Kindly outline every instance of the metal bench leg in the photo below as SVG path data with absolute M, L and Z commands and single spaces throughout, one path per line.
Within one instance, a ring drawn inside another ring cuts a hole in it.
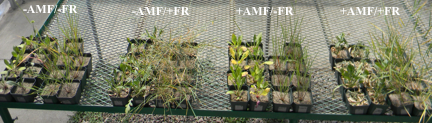
M 0 108 L 0 114 L 4 123 L 12 123 L 15 121 L 13 121 L 11 116 L 7 108 Z

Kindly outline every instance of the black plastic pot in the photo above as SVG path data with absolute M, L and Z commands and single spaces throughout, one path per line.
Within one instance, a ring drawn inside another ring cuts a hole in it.
M 289 93 L 291 103 L 289 104 L 277 104 L 273 102 L 272 101 L 273 107 L 273 111 L 276 112 L 290 112 L 290 110 L 292 106 L 293 102 L 293 98 L 292 93 L 290 90 Z M 273 98 L 275 97 L 273 96 L 272 96 Z
M 10 92 L 9 92 L 5 94 L 0 94 L 0 102 L 14 102 L 15 101 Z M 11 91 L 13 87 L 13 85 L 10 90 Z
M 256 111 L 260 112 L 262 111 L 266 111 L 267 108 L 270 103 L 271 100 L 270 95 L 271 91 L 270 91 L 267 96 L 268 96 L 268 99 L 269 101 L 265 103 L 263 102 L 261 102 L 257 105 L 256 106 L 257 102 L 249 101 L 250 111 Z
M 169 108 L 168 104 L 165 104 L 165 101 L 161 99 L 156 99 L 155 101 L 157 109 L 158 108 Z
M 88 65 L 82 67 L 86 69 L 86 73 L 85 76 L 88 77 L 89 77 L 90 73 L 91 75 L 92 69 L 92 57 L 91 53 L 82 53 L 82 56 L 85 57 L 89 57 L 90 59 Z
M 407 115 L 412 113 L 412 110 L 414 106 L 413 104 L 408 105 L 404 105 L 397 107 L 392 104 L 390 98 L 389 100 L 389 95 L 391 94 L 387 95 L 387 99 L 386 99 L 388 104 L 390 105 L 391 109 L 392 110 L 394 115 Z
M 311 91 L 307 91 L 310 93 L 310 96 L 312 104 L 295 104 L 297 103 L 293 102 L 293 108 L 294 112 L 301 113 L 310 113 L 311 110 L 314 102 L 313 100 L 313 96 Z M 296 91 L 293 87 L 293 91 L 292 92 Z M 293 97 L 294 99 L 294 96 Z
M 417 107 L 413 106 L 412 113 L 409 115 L 416 116 L 421 116 L 423 114 L 424 110 L 425 109 L 418 109 Z M 426 116 L 430 116 L 431 113 L 430 110 L 426 109 L 426 113 L 425 114 Z
M 130 93 L 128 93 L 127 97 L 110 97 L 110 98 L 112 102 L 113 106 L 124 106 L 129 103 L 129 101 L 131 97 L 130 98 Z M 128 92 L 131 92 L 130 89 L 131 91 L 130 87 Z
M 281 91 L 280 88 L 280 86 L 277 86 L 273 84 L 274 79 L 273 81 L 272 77 L 274 75 L 286 75 L 286 77 L 288 77 L 290 77 L 291 73 L 292 72 L 284 71 L 276 71 L 272 70 L 269 72 L 270 78 L 269 76 L 270 80 L 270 83 L 275 91 Z M 292 83 L 289 84 L 291 85 L 287 85 L 287 88 L 292 88 Z M 280 73 L 281 74 L 276 74 L 276 73 Z M 288 79 L 289 82 L 289 78 Z
M 72 98 L 64 97 L 59 97 L 57 94 L 57 99 L 63 104 L 78 104 L 81 96 L 82 89 L 81 85 L 82 86 L 81 82 L 79 86 L 77 89 L 75 96 L 71 97 Z M 60 90 L 58 94 L 62 93 L 62 90 Z M 72 82 L 75 83 L 80 83 L 78 82 Z
M 10 92 L 6 94 L 0 94 L 0 102 L 14 102 L 15 101 L 11 94 L 10 93 Z
M 374 115 L 381 115 L 385 114 L 386 110 L 388 109 L 389 105 L 384 105 L 374 104 L 371 100 L 367 91 L 366 92 L 366 93 L 369 98 L 368 98 L 370 106 L 369 106 L 367 114 Z
M 149 95 L 145 96 L 147 97 L 134 97 L 132 103 L 134 107 L 141 105 L 140 104 L 145 103 L 143 108 L 144 107 L 150 107 L 149 103 L 146 103 L 144 102 L 146 102 L 146 101 L 149 97 Z
M 177 103 L 175 104 L 173 104 L 175 108 L 180 109 L 185 109 L 190 108 L 191 105 L 189 104 L 193 102 L 193 100 L 194 99 L 190 98 L 189 102 L 185 100 L 181 101 L 182 100 L 176 100 Z
M 356 91 L 358 91 L 358 89 L 345 89 L 344 93 L 342 95 L 344 98 L 345 96 L 344 101 L 347 107 L 350 114 L 360 115 L 365 114 L 369 111 L 368 110 L 370 104 L 370 100 L 368 96 L 364 91 L 363 89 L 362 91 L 363 93 L 368 100 L 369 104 L 368 105 L 360 106 L 352 106 L 347 100 L 346 94 L 347 90 Z
M 230 93 L 229 98 L 231 106 L 231 110 L 236 111 L 246 111 L 248 107 L 248 104 L 250 100 L 250 97 L 249 90 L 245 93 L 247 93 L 247 98 L 248 98 L 247 100 L 249 101 L 243 102 L 232 102 L 231 99 L 231 95 Z
M 58 90 L 56 94 L 52 96 L 46 95 L 48 96 L 42 96 L 41 94 L 41 98 L 42 97 L 45 104 L 56 104 L 60 103 L 60 102 L 57 97 L 58 94 L 61 88 L 61 85 L 60 85 Z
M 333 58 L 332 55 L 331 48 L 335 46 L 336 45 L 330 45 L 329 48 L 329 58 L 331 66 L 331 69 L 334 70 L 335 70 L 334 68 L 336 63 L 338 63 L 344 61 L 349 61 L 351 57 L 349 52 L 348 51 L 347 49 L 346 51 L 348 54 L 348 58 L 346 59 L 337 58 Z
M 286 46 L 289 46 L 300 47 L 300 50 L 301 54 L 300 59 L 303 55 L 303 50 L 301 44 L 297 43 L 294 43 L 288 42 L 284 44 L 284 50 Z M 292 59 L 296 59 L 294 58 L 289 58 Z
M 35 97 L 38 95 L 35 94 L 31 94 L 36 90 L 31 89 L 28 93 L 24 94 L 17 94 L 13 93 L 17 90 L 18 87 L 14 86 L 11 91 L 11 94 L 14 99 L 18 102 L 34 102 Z M 39 87 L 39 84 L 34 80 L 32 81 L 28 80 L 24 80 L 23 82 L 29 83 L 33 83 L 33 86 L 31 87 L 37 86 L 35 87 Z
M 227 75 L 227 84 L 228 90 L 236 90 L 236 89 L 235 85 L 236 86 L 234 82 L 233 85 L 228 85 L 228 79 L 229 81 L 228 77 L 228 73 L 231 73 L 231 71 L 228 71 L 226 75 Z M 241 88 L 243 90 L 248 90 L 248 86 L 246 85 L 247 81 L 247 80 L 246 76 L 245 79 L 244 83 Z
M 84 76 L 88 73 L 84 73 L 84 74 L 81 80 L 72 80 L 72 83 L 79 83 L 79 87 L 77 89 L 75 96 L 74 96 L 70 98 L 66 97 L 58 97 L 57 95 L 57 97 L 61 103 L 66 104 L 75 104 L 79 103 L 79 102 L 81 95 L 83 89 L 87 81 L 87 76 Z M 79 69 L 87 72 L 87 70 Z M 61 90 L 60 90 L 59 94 L 63 91 Z M 65 81 L 69 81 L 71 80 L 67 80 Z

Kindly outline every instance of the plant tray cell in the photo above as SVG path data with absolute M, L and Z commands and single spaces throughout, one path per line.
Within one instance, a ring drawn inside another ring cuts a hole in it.
M 6 94 L 0 94 L 0 102 L 14 102 L 15 101 L 11 94 L 10 93 L 10 92 Z
M 335 68 L 334 68 L 336 63 L 338 63 L 344 61 L 350 61 L 351 60 L 350 57 L 351 59 L 349 52 L 348 54 L 348 58 L 346 59 L 337 58 L 333 58 L 332 55 L 331 48 L 335 46 L 336 45 L 330 45 L 329 48 L 329 58 L 332 71 L 333 70 L 335 70 Z
M 26 103 L 30 102 L 34 102 L 35 97 L 38 95 L 35 94 L 31 94 L 36 90 L 31 89 L 28 93 L 24 94 L 18 94 L 12 93 L 16 91 L 18 87 L 16 86 L 14 86 L 11 90 L 11 94 L 16 101 L 18 102 L 22 102 Z M 33 83 L 33 86 L 32 87 L 36 86 L 37 87 L 39 86 L 37 82 L 35 81 L 31 82 Z

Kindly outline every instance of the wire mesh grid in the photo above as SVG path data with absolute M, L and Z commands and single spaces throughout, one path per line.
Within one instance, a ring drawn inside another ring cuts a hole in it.
M 198 59 L 211 62 L 211 67 L 200 75 L 201 82 L 197 93 L 201 102 L 195 105 L 194 109 L 213 110 L 231 110 L 228 98 L 225 94 L 227 90 L 226 83 L 226 72 L 228 68 L 228 60 L 227 47 L 232 33 L 244 36 L 244 42 L 251 41 L 254 34 L 263 33 L 263 45 L 266 52 L 265 57 L 272 54 L 272 36 L 279 35 L 278 30 L 279 23 L 285 23 L 292 21 L 288 15 L 263 15 L 245 16 L 242 12 L 236 10 L 254 7 L 292 7 L 293 3 L 289 1 L 271 0 L 219 0 L 197 1 L 171 0 L 148 0 L 144 1 L 136 0 L 123 1 L 119 0 L 106 1 L 94 0 L 66 0 L 62 5 L 76 5 L 83 38 L 85 42 L 85 52 L 93 53 L 93 71 L 86 87 L 80 105 L 111 106 L 111 102 L 107 93 L 108 86 L 104 79 L 111 76 L 110 72 L 118 66 L 120 55 L 126 53 L 127 42 L 125 38 L 145 38 L 142 34 L 147 30 L 151 30 L 156 26 L 160 28 L 165 27 L 165 32 L 186 32 L 192 30 L 197 30 L 202 34 L 196 39 L 196 43 L 209 44 L 199 49 Z M 311 56 L 316 56 L 310 73 L 312 77 L 312 89 L 314 105 L 311 113 L 336 114 L 348 114 L 339 92 L 333 94 L 332 90 L 337 86 L 336 78 L 331 70 L 328 58 L 329 53 L 328 46 L 335 36 L 343 32 L 348 33 L 347 40 L 351 43 L 362 42 L 367 43 L 369 30 L 376 29 L 370 23 L 380 26 L 384 26 L 382 16 L 350 16 L 344 15 L 339 11 L 344 7 L 361 7 L 365 6 L 378 7 L 382 6 L 379 2 L 368 0 L 355 1 L 337 0 L 332 1 L 326 0 L 299 0 L 295 7 L 299 9 L 294 15 L 301 15 L 304 20 L 301 34 L 307 38 L 302 44 Z M 176 15 L 135 15 L 139 7 L 163 7 L 167 9 L 177 7 L 188 7 L 188 16 Z M 408 32 L 413 25 L 404 5 L 404 1 L 394 0 L 385 2 L 386 6 L 400 7 L 400 15 L 396 16 L 404 21 L 408 27 L 403 29 Z M 58 28 L 58 23 L 65 22 L 65 14 L 57 13 L 49 26 L 51 35 L 61 38 L 61 33 Z

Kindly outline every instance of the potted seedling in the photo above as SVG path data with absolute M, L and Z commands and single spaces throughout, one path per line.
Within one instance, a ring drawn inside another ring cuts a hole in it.
M 62 36 L 64 37 L 65 41 L 63 48 L 64 53 L 65 52 L 69 52 L 70 49 L 76 49 L 80 52 L 84 52 L 84 42 L 82 38 L 81 37 L 78 20 L 79 20 L 79 17 L 77 15 L 73 14 L 67 14 L 66 17 L 66 21 L 65 23 L 61 23 L 61 25 L 59 25 L 60 29 L 59 29 L 63 35 Z
M 354 45 L 350 45 L 348 49 L 348 50 L 350 54 L 350 55 L 354 61 L 360 61 L 362 59 L 368 59 L 369 51 L 369 49 L 361 42 L 358 43 Z
M 342 95 L 346 97 L 345 100 L 346 104 L 350 114 L 366 114 L 369 107 L 369 102 L 366 95 L 365 94 L 362 90 L 363 89 L 346 89 L 344 95 Z
M 348 46 L 347 42 L 345 38 L 345 34 L 344 33 L 340 34 L 342 35 L 336 36 L 337 41 L 332 43 L 335 45 L 331 45 L 329 46 L 330 58 L 329 57 L 332 70 L 334 70 L 335 64 L 336 63 L 344 61 L 350 60 L 350 56 L 348 50 Z
M 153 75 L 150 67 L 144 67 L 143 69 L 139 69 L 138 71 L 139 77 L 135 78 L 130 84 L 130 86 L 132 89 L 131 96 L 133 99 L 132 104 L 133 102 L 133 106 L 138 106 L 142 104 L 141 108 L 142 107 L 150 106 L 148 104 L 150 92 L 150 85 L 152 84 L 152 80 L 151 78 Z
M 76 67 L 74 61 L 70 62 L 65 62 L 63 63 L 68 63 L 70 64 L 65 64 L 64 69 L 66 70 L 64 80 L 61 87 L 62 87 L 60 91 L 58 96 L 57 96 L 60 102 L 64 104 L 77 104 L 79 101 L 84 84 L 85 85 L 88 73 L 85 72 L 87 72 L 86 68 L 80 67 Z M 63 54 L 67 54 L 64 56 L 70 56 L 70 54 L 68 53 L 61 53 Z
M 430 111 L 432 111 L 432 105 L 430 96 L 430 92 L 421 92 L 423 93 L 412 95 L 412 96 L 414 103 L 412 114 L 412 116 L 421 116 L 425 117 L 431 114 Z
M 241 66 L 244 61 L 248 56 L 249 55 L 249 51 L 247 50 L 243 53 L 242 49 L 240 52 L 243 54 L 237 54 L 233 47 L 230 47 L 230 52 L 231 56 L 241 56 L 241 58 L 237 58 L 231 59 L 231 62 L 232 66 L 230 66 L 230 71 L 228 71 L 227 75 L 228 81 L 227 83 L 229 90 L 233 90 L 238 86 L 240 86 L 241 87 L 236 89 L 242 89 L 240 88 L 247 89 L 246 83 L 246 76 L 248 72 L 243 72 L 243 68 L 245 68 Z M 247 67 L 248 69 L 248 66 L 244 66 Z M 239 60 L 236 60 L 237 59 Z
M 253 40 L 253 42 L 250 42 L 246 43 L 247 48 L 250 53 L 248 61 L 248 63 L 251 67 L 257 61 L 261 62 L 263 59 L 263 46 L 261 42 L 262 40 L 262 33 L 261 33 L 257 35 L 254 35 Z M 263 69 L 264 65 L 263 65 L 259 67 L 262 67 Z
M 268 81 L 265 81 L 264 78 L 260 78 L 257 82 L 256 85 L 251 85 L 250 92 L 250 96 L 251 100 L 249 106 L 250 104 L 250 110 L 253 111 L 266 111 L 267 106 L 268 107 L 270 99 L 270 95 L 269 94 L 270 90 Z
M 8 60 L 4 60 L 5 66 L 6 67 L 5 71 L 1 72 L 1 74 L 7 79 L 5 80 L 15 81 L 17 80 L 22 76 L 23 72 L 26 68 L 25 66 L 20 64 L 19 61 L 15 60 L 12 60 L 10 63 Z
M 308 113 L 311 111 L 313 103 L 312 94 L 311 90 L 310 89 L 310 75 L 306 73 L 300 73 L 298 69 L 291 75 L 290 80 L 290 81 L 295 85 L 293 89 L 293 108 L 294 112 L 304 113 Z M 297 79 L 293 79 L 295 76 Z M 298 79 L 300 78 L 302 78 L 303 79 Z
M 249 70 L 250 74 L 248 74 L 247 79 L 247 85 L 249 86 L 253 84 L 257 84 L 259 80 L 260 81 L 264 79 L 264 68 L 258 67 L 261 66 L 267 65 L 271 65 L 274 63 L 271 61 L 264 62 L 262 63 L 257 61 L 257 62 L 254 63 L 253 66 L 247 66 L 245 67 L 250 68 Z
M 247 47 L 244 46 L 242 42 L 243 37 L 241 36 L 240 36 L 237 38 L 235 34 L 232 34 L 232 41 L 227 43 L 229 43 L 228 54 L 229 52 L 229 61 L 235 60 L 238 61 L 244 57 L 241 55 L 245 54 L 245 52 L 249 52 L 248 54 L 248 56 L 250 52 Z M 246 69 L 244 68 L 247 64 L 248 57 L 245 57 L 246 58 L 241 61 L 243 62 L 239 62 L 239 64 L 244 71 Z M 233 63 L 231 62 L 229 62 L 229 67 L 233 66 Z
M 107 80 L 108 84 L 109 84 L 110 88 L 109 92 L 108 92 L 112 102 L 114 106 L 124 106 L 127 104 L 128 104 L 130 98 L 131 98 L 129 93 L 131 92 L 130 86 L 129 88 L 127 85 L 128 84 L 126 81 L 122 81 L 125 79 L 120 79 L 120 81 L 116 81 L 117 78 L 119 77 L 118 74 L 114 74 L 115 76 L 111 79 Z M 115 69 L 113 73 L 117 73 L 117 71 Z M 122 67 L 121 65 L 120 67 Z M 120 77 L 122 77 L 121 75 Z
M 249 89 L 245 85 L 246 77 L 248 73 L 249 72 L 244 72 L 242 71 L 242 67 L 239 65 L 249 55 L 249 51 L 247 51 L 243 54 L 242 54 L 237 55 L 243 57 L 238 61 L 237 61 L 233 59 L 231 61 L 233 65 L 233 66 L 230 67 L 231 73 L 228 74 L 228 84 L 230 92 L 229 90 L 226 94 L 230 94 L 230 98 L 231 108 L 233 110 L 247 110 L 247 106 L 250 99 L 249 96 Z M 230 50 L 230 52 L 233 57 L 235 53 L 234 50 Z
M 27 38 L 24 37 L 24 36 L 21 38 L 22 40 L 21 44 L 24 44 L 25 47 L 22 48 L 25 50 L 25 53 L 30 53 L 34 51 L 34 50 L 38 48 L 38 46 L 39 42 L 36 40 L 35 39 L 37 38 L 33 37 L 33 35 L 31 35 Z
M 44 75 L 45 69 L 42 68 L 42 66 L 36 65 L 34 63 L 30 63 L 31 66 L 27 67 L 24 71 L 22 78 L 25 79 L 32 80 L 36 80 L 37 83 L 42 83 L 43 79 L 42 81 L 41 76 L 43 73 Z
M 387 98 L 386 98 L 388 93 L 385 88 L 385 84 L 387 80 L 388 82 L 388 76 L 384 76 L 386 75 L 384 74 L 379 73 L 378 75 L 373 73 L 374 72 L 369 72 L 367 76 L 367 78 L 362 78 L 364 79 L 363 83 L 365 87 L 367 96 L 369 96 L 370 101 L 369 102 L 370 105 L 367 112 L 368 114 L 377 115 L 381 115 L 385 113 L 389 106 L 386 102 L 387 102 Z
M 293 98 L 292 97 L 290 89 L 291 85 L 291 81 L 289 80 L 288 73 L 280 73 L 276 71 L 272 71 L 271 74 L 271 79 L 273 86 L 274 90 L 272 93 L 273 107 L 273 111 L 280 112 L 289 112 L 291 107 Z
M 302 58 L 288 61 L 295 61 L 296 65 L 293 68 L 293 74 L 290 75 L 290 80 L 292 83 L 294 88 L 304 88 L 308 91 L 310 91 L 311 79 L 311 77 L 308 72 L 310 71 L 313 63 L 312 59 L 310 59 L 308 54 L 307 51 L 308 50 L 303 51 L 305 52 Z
M 344 89 L 356 89 L 360 88 L 363 81 L 362 79 L 367 77 L 365 73 L 370 73 L 366 70 L 362 71 L 361 67 L 356 67 L 352 64 L 347 63 L 349 64 L 345 67 L 340 67 L 336 68 L 336 71 L 338 71 L 340 75 L 337 79 L 338 79 L 338 81 Z M 343 91 L 342 89 L 341 91 Z
M 0 102 L 10 102 L 14 101 L 13 97 L 12 97 L 11 93 L 10 93 L 13 87 L 14 81 L 6 80 L 2 74 L 0 82 Z
M 39 86 L 36 80 L 32 80 L 20 79 L 17 81 L 12 83 L 10 83 L 14 85 L 14 86 L 11 91 L 11 94 L 17 102 L 33 102 L 36 96 L 36 94 L 31 94 L 35 91 L 31 88 L 36 87 L 38 87 Z

